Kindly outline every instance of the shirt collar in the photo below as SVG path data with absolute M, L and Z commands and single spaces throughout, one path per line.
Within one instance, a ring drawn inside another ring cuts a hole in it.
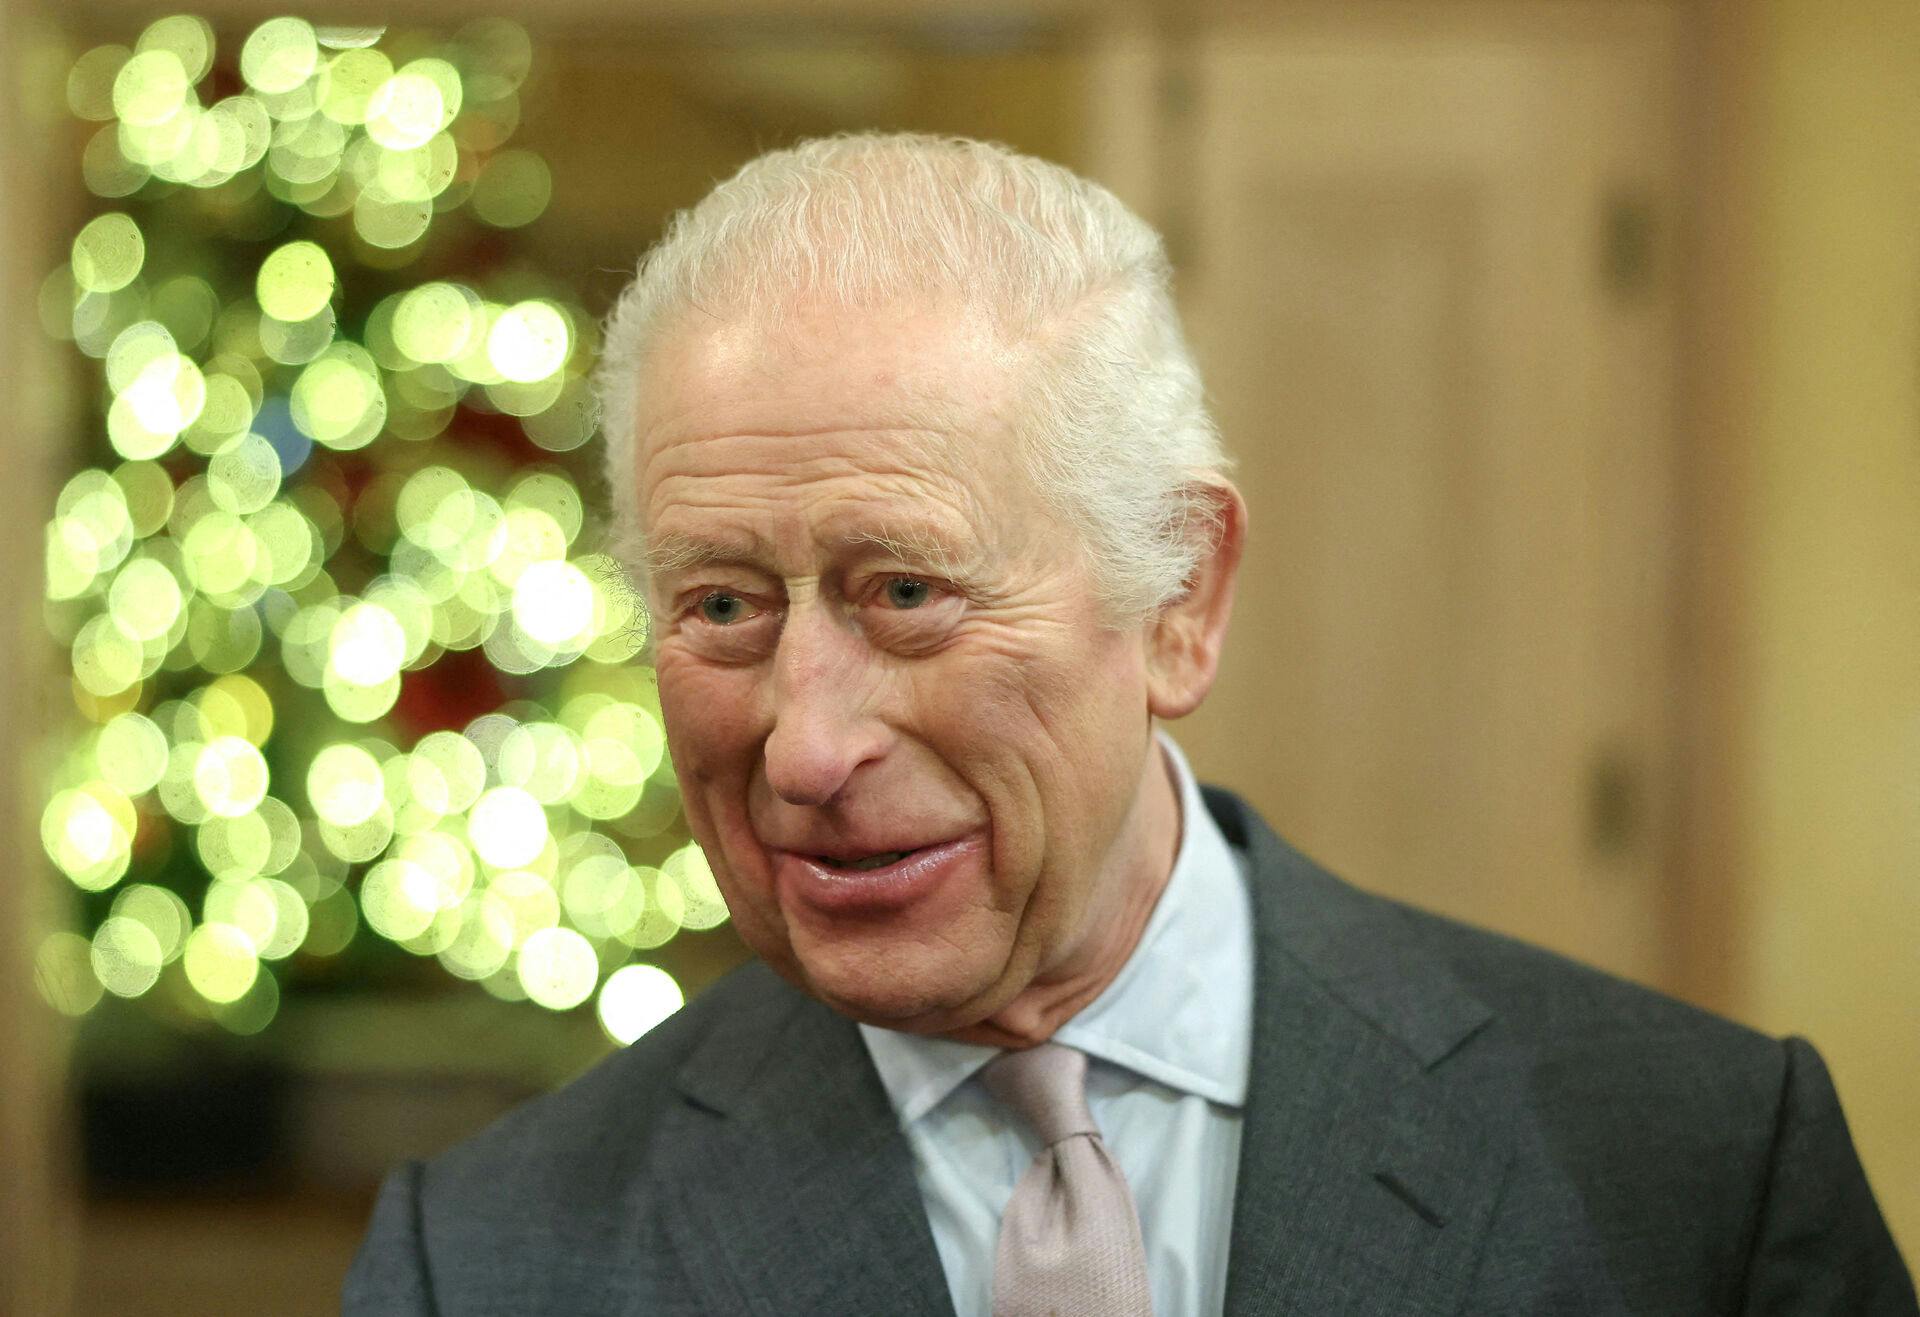
M 1181 803 L 1182 837 L 1169 880 L 1131 958 L 1102 993 L 1057 1032 L 1055 1040 L 1179 1090 L 1237 1108 L 1245 1101 L 1251 1036 L 1253 958 L 1250 902 L 1240 865 L 1201 799 L 1197 782 L 1179 749 L 1163 733 L 1157 740 L 1172 770 Z M 902 1125 L 917 1121 L 997 1054 L 996 1048 L 909 1034 L 862 1024 L 860 1031 Z

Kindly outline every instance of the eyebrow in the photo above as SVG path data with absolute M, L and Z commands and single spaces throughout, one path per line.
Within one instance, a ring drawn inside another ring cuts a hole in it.
M 751 564 L 766 557 L 766 544 L 757 536 L 749 535 L 733 541 L 712 540 L 680 533 L 668 533 L 648 538 L 643 558 L 649 576 L 691 569 L 716 563 Z
M 935 527 L 908 523 L 896 523 L 848 533 L 832 542 L 841 550 L 876 549 L 899 562 L 909 572 L 933 575 L 963 586 L 974 584 L 977 571 L 968 554 Z M 770 555 L 768 542 L 753 533 L 718 539 L 669 531 L 649 539 L 643 557 L 648 576 L 682 572 L 714 564 L 742 565 L 764 570 Z
M 839 544 L 848 549 L 867 547 L 878 549 L 911 570 L 924 572 L 961 583 L 972 575 L 967 556 L 943 534 L 928 525 L 894 524 L 852 533 L 840 539 Z

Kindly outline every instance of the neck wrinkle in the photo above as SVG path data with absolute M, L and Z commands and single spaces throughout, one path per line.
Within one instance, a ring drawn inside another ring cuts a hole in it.
M 1056 1032 L 1107 989 L 1131 958 L 1171 878 L 1184 832 L 1184 819 L 1175 776 L 1164 749 L 1155 741 L 1153 759 L 1159 770 L 1151 776 L 1149 810 L 1172 814 L 1172 828 L 1157 830 L 1150 821 L 1145 830 L 1150 838 L 1157 832 L 1170 839 L 1145 870 L 1153 881 L 1133 887 L 1118 915 L 1117 934 L 1109 939 L 1087 970 L 1065 976 L 1054 984 L 1039 978 L 1000 1011 L 974 1025 L 942 1035 L 953 1040 L 1018 1051 L 1049 1041 Z

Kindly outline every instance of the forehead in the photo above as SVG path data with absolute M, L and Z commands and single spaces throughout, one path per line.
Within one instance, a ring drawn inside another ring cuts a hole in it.
M 990 327 L 966 312 L 905 308 L 862 310 L 803 308 L 773 324 L 742 322 L 697 327 L 670 334 L 646 361 L 637 437 L 640 502 L 649 531 L 683 530 L 705 510 L 721 516 L 756 504 L 762 512 L 778 512 L 781 493 L 803 493 L 814 508 L 883 510 L 894 523 L 974 519 L 981 501 L 998 503 L 1024 483 L 1015 472 L 1012 354 Z
M 759 433 L 808 433 L 858 424 L 930 429 L 929 422 L 983 420 L 998 412 L 1011 387 L 1014 354 L 984 318 L 961 308 L 899 306 L 852 308 L 799 304 L 774 315 L 701 324 L 697 320 L 673 330 L 645 357 L 638 428 L 642 463 L 662 447 L 750 425 Z

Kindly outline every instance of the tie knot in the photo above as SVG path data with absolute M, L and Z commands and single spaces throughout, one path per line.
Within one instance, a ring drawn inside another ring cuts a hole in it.
M 994 1098 L 1021 1115 L 1045 1147 L 1075 1135 L 1100 1133 L 1087 1105 L 1085 1094 L 1086 1054 L 1064 1045 L 1047 1043 L 1021 1051 L 1008 1052 L 989 1063 L 982 1073 L 982 1080 Z

